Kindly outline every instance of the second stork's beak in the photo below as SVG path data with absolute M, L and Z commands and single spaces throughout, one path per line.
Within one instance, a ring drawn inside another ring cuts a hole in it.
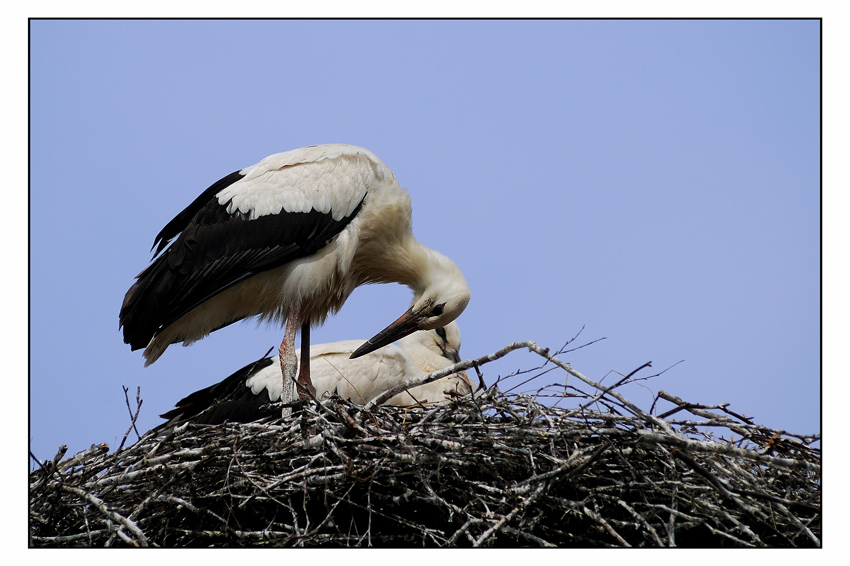
M 372 352 L 410 334 L 419 329 L 419 324 L 423 318 L 423 314 L 417 314 L 409 310 L 387 327 L 372 338 L 367 341 L 350 355 L 350 359 L 354 359 Z
M 461 358 L 458 352 L 449 352 L 443 349 L 443 355 L 446 359 L 450 360 L 453 364 L 461 362 Z M 470 389 L 472 385 L 469 379 L 467 372 L 465 370 L 453 375 L 458 375 L 463 377 L 463 378 L 470 387 Z

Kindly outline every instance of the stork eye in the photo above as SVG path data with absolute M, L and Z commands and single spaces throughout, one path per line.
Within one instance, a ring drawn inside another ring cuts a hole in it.
M 438 305 L 433 308 L 432 312 L 432 316 L 439 316 L 443 314 L 443 309 L 444 305 Z
M 436 332 L 439 338 L 440 337 L 443 341 L 447 341 L 447 337 L 446 333 L 445 328 L 441 327 L 436 329 Z

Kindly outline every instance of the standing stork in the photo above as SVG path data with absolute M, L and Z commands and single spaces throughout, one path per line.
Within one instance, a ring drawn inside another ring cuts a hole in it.
M 329 313 L 336 313 L 357 286 L 370 283 L 402 283 L 415 293 L 409 310 L 351 354 L 352 359 L 367 354 L 415 331 L 442 328 L 461 314 L 470 299 L 470 290 L 458 266 L 447 257 L 424 246 L 413 237 L 411 200 L 388 167 L 370 151 L 352 145 L 330 144 L 302 148 L 269 156 L 254 165 L 233 173 L 214 183 L 161 230 L 154 240 L 154 260 L 138 276 L 124 298 L 119 317 L 125 340 L 133 350 L 144 348 L 145 366 L 155 362 L 171 344 L 182 342 L 184 346 L 234 322 L 257 315 L 263 320 L 285 322 L 285 333 L 279 350 L 285 403 L 296 400 L 296 370 L 295 335 L 300 326 L 301 348 L 298 394 L 304 398 L 315 391 L 310 378 L 310 327 L 322 324 Z

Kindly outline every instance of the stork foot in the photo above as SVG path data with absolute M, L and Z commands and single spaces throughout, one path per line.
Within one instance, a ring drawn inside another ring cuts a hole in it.
M 301 401 L 307 401 L 316 397 L 316 390 L 309 378 L 305 380 L 302 373 L 299 377 L 297 381 L 298 394 Z

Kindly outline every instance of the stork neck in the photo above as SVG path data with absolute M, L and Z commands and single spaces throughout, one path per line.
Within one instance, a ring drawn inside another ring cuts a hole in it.
M 424 246 L 412 237 L 405 242 L 403 255 L 404 259 L 399 258 L 399 264 L 398 282 L 410 287 L 417 295 L 423 293 L 430 283 L 429 279 L 434 273 L 434 252 L 430 249 Z
M 390 283 L 395 282 L 408 286 L 416 293 L 421 293 L 427 286 L 427 275 L 430 267 L 433 262 L 433 252 L 412 237 L 407 237 L 393 245 L 385 245 L 379 246 L 367 244 L 360 257 L 367 258 L 368 264 L 360 266 L 364 282 L 371 283 Z

